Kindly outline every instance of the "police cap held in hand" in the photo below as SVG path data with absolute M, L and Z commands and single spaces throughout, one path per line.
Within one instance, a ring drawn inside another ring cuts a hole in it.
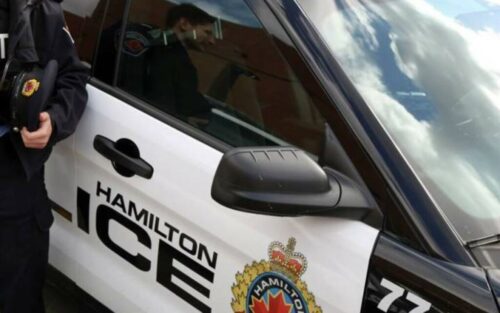
M 18 132 L 25 126 L 30 132 L 38 129 L 40 112 L 48 100 L 53 91 L 58 70 L 58 62 L 55 60 L 50 60 L 43 68 L 38 64 L 39 58 L 36 49 L 32 49 L 28 54 L 23 53 L 19 59 L 15 52 L 19 49 L 30 49 L 30 47 L 35 47 L 30 18 L 33 8 L 42 0 L 30 0 L 26 1 L 16 0 L 17 2 L 21 2 L 21 11 L 19 17 L 19 26 L 14 28 L 14 31 L 10 35 L 9 46 L 6 50 L 6 40 L 0 42 L 2 51 L 8 51 L 7 60 L 1 76 L 0 85 L 0 90 L 9 101 L 8 107 L 9 115 L 3 118 L 11 125 L 13 131 Z

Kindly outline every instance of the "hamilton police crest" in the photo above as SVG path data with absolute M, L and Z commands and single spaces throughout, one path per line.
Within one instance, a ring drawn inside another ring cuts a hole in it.
M 313 294 L 309 292 L 306 283 L 299 278 L 307 271 L 307 260 L 304 255 L 295 251 L 296 242 L 295 238 L 290 238 L 286 247 L 280 242 L 272 242 L 268 249 L 269 261 L 254 262 L 250 265 L 246 265 L 243 273 L 236 273 L 236 282 L 232 288 L 232 292 L 234 297 L 231 304 L 234 313 L 322 313 L 322 309 L 317 305 Z

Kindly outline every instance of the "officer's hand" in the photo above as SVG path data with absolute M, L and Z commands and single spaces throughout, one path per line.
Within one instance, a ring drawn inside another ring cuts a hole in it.
M 39 119 L 40 122 L 39 129 L 33 132 L 29 132 L 25 127 L 21 130 L 21 134 L 25 147 L 35 149 L 42 149 L 46 147 L 49 140 L 52 134 L 52 125 L 50 115 L 46 112 L 41 112 Z

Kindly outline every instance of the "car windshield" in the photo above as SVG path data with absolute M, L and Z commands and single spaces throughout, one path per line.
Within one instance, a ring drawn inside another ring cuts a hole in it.
M 500 232 L 500 0 L 298 0 L 363 98 L 431 194 L 440 209 L 465 242 Z

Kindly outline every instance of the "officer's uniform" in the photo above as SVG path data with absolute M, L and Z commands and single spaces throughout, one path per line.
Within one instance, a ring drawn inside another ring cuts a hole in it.
M 203 117 L 210 112 L 211 106 L 205 98 L 198 90 L 198 73 L 182 41 L 173 33 L 170 40 L 173 41 L 167 45 L 158 45 L 154 46 L 145 54 L 146 64 L 148 75 L 145 75 L 144 92 L 145 97 L 153 103 L 159 105 L 160 109 L 175 115 L 181 119 L 193 116 Z
M 53 127 L 53 133 L 47 147 L 41 150 L 25 148 L 20 134 L 12 131 L 0 136 L 0 312 L 5 313 L 19 312 L 26 313 L 44 312 L 42 294 L 42 290 L 48 258 L 49 229 L 53 219 L 44 183 L 43 165 L 50 153 L 53 144 L 71 134 L 83 112 L 87 98 L 85 86 L 88 77 L 87 72 L 79 60 L 69 33 L 64 29 L 65 23 L 59 1 L 51 0 L 41 0 L 39 5 L 32 11 L 32 37 L 23 35 L 13 55 L 22 62 L 34 62 L 38 57 L 38 64 L 43 67 L 53 58 L 59 63 L 59 70 L 53 95 L 43 109 L 50 114 Z M 16 33 L 22 20 L 20 12 L 28 0 L 0 0 L 0 34 L 9 33 L 9 42 L 21 34 Z M 9 101 L 7 94 L 1 93 L 0 99 L 0 135 L 8 117 L 6 111 Z M 4 69 L 6 58 L 0 60 L 0 73 Z M 7 53 L 7 47 L 0 47 Z

